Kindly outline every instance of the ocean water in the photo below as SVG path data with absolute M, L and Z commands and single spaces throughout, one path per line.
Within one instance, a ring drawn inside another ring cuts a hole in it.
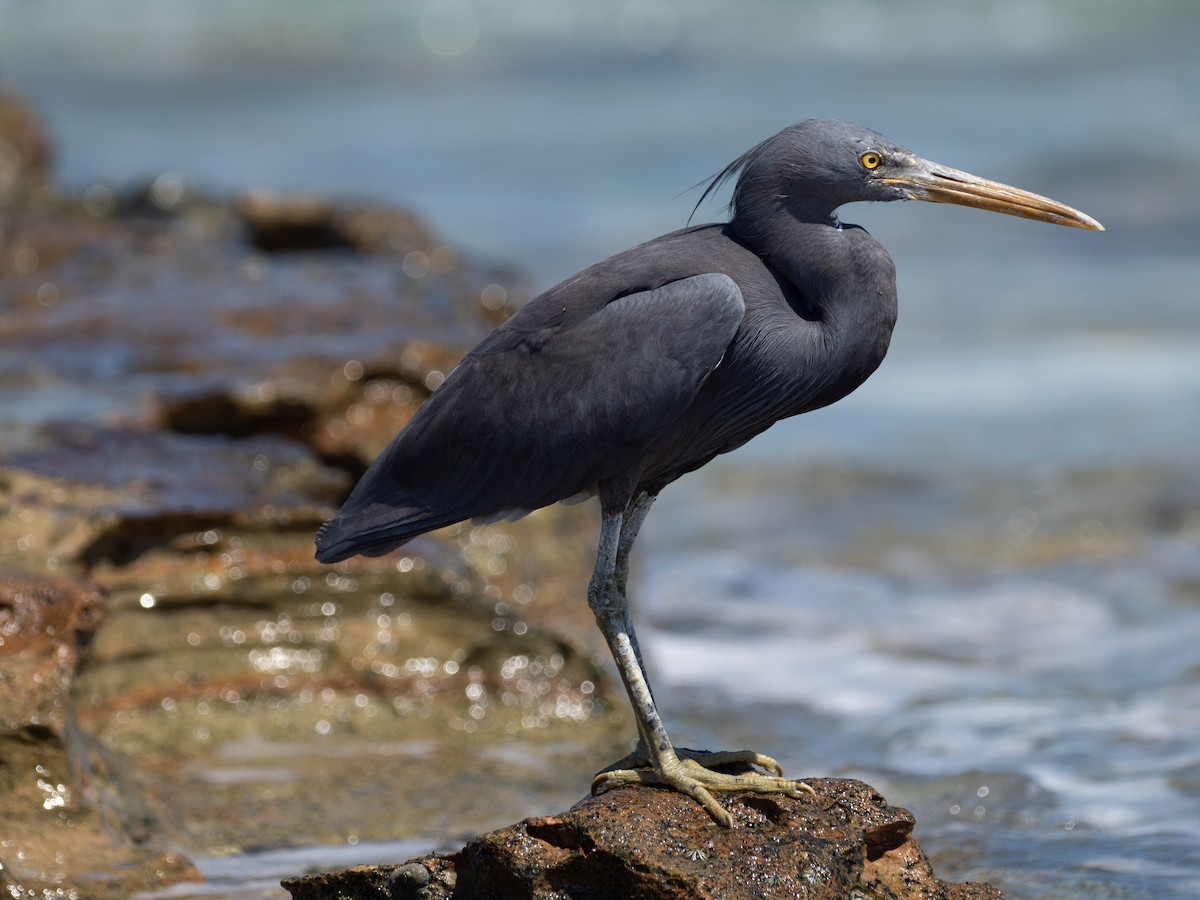
M 879 129 L 931 159 L 1053 196 L 1101 219 L 1103 235 L 921 203 L 847 207 L 842 218 L 865 225 L 891 250 L 899 271 L 901 318 L 888 360 L 865 387 L 835 407 L 790 421 L 665 492 L 647 523 L 638 560 L 636 613 L 667 722 L 682 745 L 745 745 L 777 756 L 791 774 L 857 774 L 918 814 L 918 834 L 944 877 L 988 879 L 1014 897 L 1190 897 L 1200 895 L 1200 263 L 1200 7 L 1182 2 L 768 2 L 603 1 L 572 8 L 549 0 L 334 4 L 199 2 L 0 2 L 0 78 L 32 99 L 53 126 L 61 180 L 77 188 L 172 173 L 217 192 L 261 186 L 392 201 L 417 208 L 451 241 L 521 268 L 542 288 L 621 248 L 685 224 L 699 194 L 688 191 L 747 147 L 791 121 L 812 116 L 848 118 Z M 698 221 L 721 216 L 720 201 L 699 209 Z

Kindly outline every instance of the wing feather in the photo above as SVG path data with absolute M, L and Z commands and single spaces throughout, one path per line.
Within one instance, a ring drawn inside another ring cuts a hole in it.
M 594 489 L 598 484 L 639 468 L 647 447 L 685 411 L 734 338 L 745 310 L 742 294 L 731 277 L 706 272 L 638 290 L 595 292 L 586 278 L 566 283 L 533 301 L 471 352 L 369 469 L 339 513 L 318 534 L 318 559 L 332 561 L 358 553 L 382 553 L 425 531 L 465 519 L 532 510 Z

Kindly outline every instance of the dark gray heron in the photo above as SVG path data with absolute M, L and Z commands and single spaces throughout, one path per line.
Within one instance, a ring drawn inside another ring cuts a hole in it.
M 855 390 L 881 364 L 898 313 L 894 264 L 884 248 L 862 228 L 840 222 L 835 212 L 848 202 L 916 199 L 969 206 L 1077 228 L 1103 230 L 1097 221 L 1056 201 L 924 160 L 879 133 L 846 122 L 809 120 L 787 128 L 748 151 L 712 179 L 700 200 L 737 175 L 729 223 L 688 226 L 595 264 L 533 299 L 469 353 L 365 473 L 341 509 L 317 535 L 317 559 L 328 564 L 359 554 L 380 556 L 419 534 L 465 520 L 513 517 L 579 495 L 598 495 L 603 525 L 587 599 L 614 657 L 636 716 L 639 739 L 634 753 L 595 776 L 593 791 L 622 784 L 665 785 L 694 797 L 722 826 L 734 821 L 712 794 L 740 790 L 801 796 L 809 786 L 784 778 L 775 759 L 749 751 L 702 753 L 673 747 L 653 700 L 625 596 L 630 549 L 655 498 L 673 480 L 744 444 L 779 420 L 831 404 Z M 765 770 L 733 776 L 712 769 L 736 761 Z

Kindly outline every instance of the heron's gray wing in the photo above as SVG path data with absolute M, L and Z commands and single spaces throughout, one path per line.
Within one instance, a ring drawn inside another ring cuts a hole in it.
M 327 561 L 358 553 L 383 552 L 422 532 L 460 520 L 529 511 L 592 489 L 599 483 L 636 469 L 648 443 L 682 414 L 733 339 L 745 310 L 736 282 L 723 274 L 706 273 L 676 280 L 658 287 L 594 299 L 594 285 L 569 283 L 536 299 L 470 353 L 368 470 L 340 512 L 318 535 L 318 557 Z

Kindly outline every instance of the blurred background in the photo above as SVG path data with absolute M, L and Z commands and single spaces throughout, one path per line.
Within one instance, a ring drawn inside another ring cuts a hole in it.
M 628 0 L 434 0 L 414 2 L 0 0 L 0 79 L 32 102 L 54 134 L 58 180 L 77 192 L 170 174 L 186 185 L 217 193 L 264 187 L 390 202 L 417 210 L 453 245 L 524 271 L 539 290 L 624 247 L 685 225 L 699 194 L 689 190 L 757 141 L 803 117 L 844 117 L 883 132 L 929 159 L 1051 196 L 1097 217 L 1109 229 L 1100 235 L 924 203 L 846 207 L 841 218 L 864 225 L 891 250 L 899 271 L 901 317 L 888 360 L 868 384 L 836 407 L 790 421 L 665 492 L 644 532 L 637 586 L 639 616 L 668 723 L 683 746 L 746 745 L 777 755 L 789 773 L 861 776 L 918 814 L 918 835 L 942 877 L 986 879 L 1015 896 L 1186 897 L 1200 892 L 1200 474 L 1200 6 L 1181 0 L 974 0 L 952 3 Z M 725 197 L 699 208 L 695 222 L 720 218 Z

